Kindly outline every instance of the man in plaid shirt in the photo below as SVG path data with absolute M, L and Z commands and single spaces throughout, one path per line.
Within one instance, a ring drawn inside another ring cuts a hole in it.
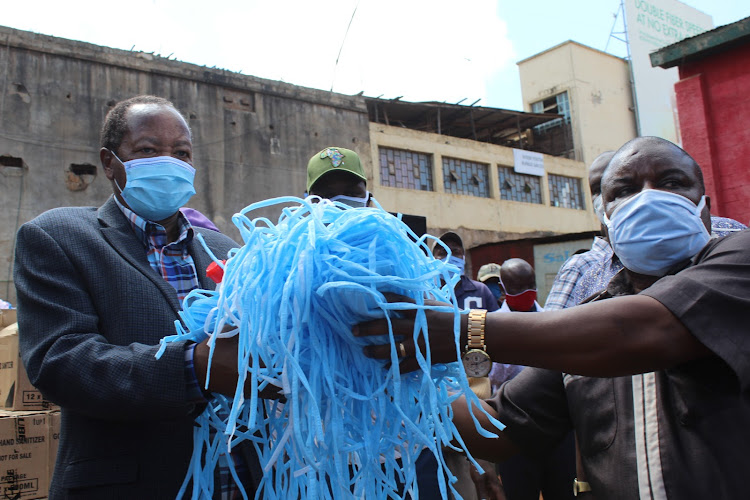
M 588 178 L 594 209 L 601 223 L 601 230 L 604 237 L 595 237 L 594 241 L 590 250 L 583 253 L 574 255 L 567 260 L 559 270 L 545 304 L 545 310 L 551 310 L 572 307 L 578 303 L 574 301 L 573 294 L 574 288 L 586 271 L 602 260 L 602 255 L 609 247 L 609 243 L 606 237 L 606 227 L 604 223 L 604 213 L 601 198 L 601 179 L 610 159 L 614 156 L 614 151 L 608 151 L 599 155 L 592 163 L 589 169 Z

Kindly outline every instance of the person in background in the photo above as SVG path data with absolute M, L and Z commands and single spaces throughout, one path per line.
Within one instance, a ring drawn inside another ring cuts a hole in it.
M 490 290 L 497 302 L 498 306 L 502 306 L 504 301 L 505 293 L 500 283 L 500 265 L 495 263 L 491 263 L 481 266 L 477 275 L 477 280 L 485 284 Z
M 491 312 L 499 308 L 497 301 L 491 291 L 485 284 L 471 279 L 464 274 L 465 268 L 465 251 L 461 237 L 456 233 L 452 231 L 447 231 L 439 238 L 450 251 L 451 255 L 449 259 L 446 249 L 443 246 L 436 242 L 433 248 L 433 255 L 436 259 L 443 260 L 447 259 L 449 263 L 456 265 L 459 269 L 460 279 L 455 286 L 454 290 L 459 308 L 464 309 L 471 308 L 480 309 L 484 309 Z
M 472 280 L 465 275 L 465 251 L 461 237 L 453 231 L 447 231 L 439 238 L 450 251 L 450 258 L 444 246 L 436 242 L 433 248 L 433 255 L 436 259 L 445 260 L 459 268 L 460 279 L 453 288 L 459 308 L 464 309 L 472 308 L 493 311 L 498 310 L 498 304 L 495 297 L 486 285 L 478 281 Z M 487 462 L 482 464 L 486 474 L 480 476 L 473 474 L 473 467 L 463 454 L 446 449 L 444 453 L 444 458 L 451 471 L 458 481 L 454 486 L 461 496 L 467 500 L 478 500 L 480 492 L 487 490 L 494 491 L 494 498 L 502 498 L 498 481 L 494 469 L 494 465 Z M 481 398 L 489 397 L 491 390 L 490 379 L 486 376 L 481 377 L 469 377 L 469 384 L 473 391 Z
M 31 382 L 49 399 L 61 407 L 62 418 L 58 453 L 50 488 L 50 498 L 100 499 L 105 498 L 175 499 L 185 477 L 193 449 L 194 418 L 205 408 L 204 386 L 208 356 L 208 343 L 169 343 L 161 359 L 154 358 L 162 338 L 173 334 L 183 298 L 194 288 L 215 289 L 215 284 L 204 275 L 212 259 L 195 237 L 201 233 L 209 249 L 220 259 L 238 244 L 218 232 L 193 227 L 179 209 L 195 194 L 192 139 L 188 123 L 169 100 L 153 96 L 138 96 L 116 104 L 106 116 L 101 133 L 100 161 L 114 193 L 101 207 L 53 208 L 21 226 L 17 235 L 14 277 L 17 290 L 20 352 Z M 236 339 L 217 342 L 209 389 L 232 395 L 237 384 Z M 252 496 L 263 474 L 251 446 L 236 449 L 222 460 L 233 460 L 247 492 Z M 227 468 L 217 470 L 216 498 L 232 498 L 239 491 Z M 219 362 L 221 357 L 235 360 L 226 370 Z
M 367 179 L 359 157 L 357 153 L 349 149 L 337 147 L 327 147 L 310 158 L 307 168 L 307 190 L 309 194 L 333 201 L 337 201 L 356 208 L 370 205 L 371 196 L 366 185 Z
M 372 197 L 367 188 L 367 179 L 359 155 L 355 152 L 349 149 L 337 147 L 327 147 L 311 157 L 308 162 L 307 173 L 307 188 L 308 194 L 333 201 L 337 201 L 354 208 L 371 206 Z M 421 498 L 440 498 L 439 484 L 437 479 L 438 467 L 436 458 L 429 450 L 425 450 L 418 456 L 415 466 L 419 490 Z
M 571 485 L 576 477 L 575 462 L 575 446 L 574 435 L 571 431 L 554 450 L 542 456 L 528 456 L 520 453 L 509 460 L 497 463 L 497 470 L 501 478 L 504 491 L 508 500 L 538 500 L 541 492 L 545 500 L 573 500 Z M 536 301 L 536 281 L 533 267 L 523 259 L 507 259 L 501 266 L 501 280 L 506 292 L 506 301 L 498 312 L 540 312 L 544 310 Z M 492 384 L 493 393 L 499 389 L 502 384 L 518 375 L 524 367 L 518 365 L 502 363 L 494 363 L 489 377 Z
M 573 290 L 586 271 L 602 261 L 603 254 L 609 246 L 604 219 L 604 212 L 601 194 L 601 178 L 609 162 L 614 155 L 615 151 L 606 151 L 595 158 L 588 170 L 588 181 L 592 197 L 592 205 L 601 225 L 601 236 L 596 236 L 589 251 L 573 255 L 563 264 L 556 276 L 549 294 L 545 303 L 545 309 L 550 310 L 566 308 L 577 304 L 573 296 Z
M 537 295 L 536 278 L 533 267 L 523 259 L 517 258 L 513 258 L 505 261 L 501 267 L 500 278 L 500 282 L 504 289 L 505 293 L 505 300 L 500 310 L 504 312 L 516 311 L 519 312 L 535 312 L 544 310 L 536 301 Z

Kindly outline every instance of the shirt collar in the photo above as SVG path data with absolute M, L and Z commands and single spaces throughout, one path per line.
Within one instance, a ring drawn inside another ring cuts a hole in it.
M 145 219 L 126 207 L 114 195 L 114 200 L 121 211 L 129 221 L 136 235 L 143 243 L 146 248 L 153 247 L 160 247 L 165 246 L 166 240 L 166 230 L 162 225 Z M 178 217 L 179 236 L 177 240 L 171 244 L 179 244 L 189 242 L 192 238 L 194 230 L 188 219 L 180 211 Z
M 597 236 L 594 239 L 591 250 L 593 251 L 602 252 L 606 250 L 610 246 L 608 241 L 606 239 Z

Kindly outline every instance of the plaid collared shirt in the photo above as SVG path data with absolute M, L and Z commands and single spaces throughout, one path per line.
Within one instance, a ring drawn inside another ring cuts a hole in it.
M 551 290 L 547 298 L 544 308 L 546 310 L 562 309 L 576 305 L 573 294 L 575 287 L 586 271 L 603 260 L 602 254 L 606 252 L 610 247 L 607 241 L 599 237 L 595 237 L 593 244 L 589 251 L 571 256 L 563 265 L 557 274 Z
M 598 255 L 600 261 L 593 264 L 584 272 L 573 289 L 571 296 L 571 303 L 565 307 L 570 307 L 578 304 L 589 297 L 607 288 L 608 282 L 624 267 L 619 259 L 614 253 L 611 245 L 607 244 Z M 713 238 L 723 237 L 738 231 L 745 230 L 747 226 L 732 219 L 715 216 L 711 216 L 711 233 Z
M 194 262 L 188 251 L 188 243 L 192 240 L 193 230 L 189 221 L 180 213 L 178 217 L 179 236 L 176 241 L 168 243 L 166 229 L 158 223 L 148 221 L 122 205 L 115 196 L 117 205 L 130 222 L 136 235 L 141 239 L 147 251 L 147 258 L 152 268 L 170 284 L 175 288 L 180 304 L 188 293 L 192 290 L 199 287 L 199 282 Z
M 147 258 L 152 268 L 170 284 L 175 288 L 180 304 L 190 291 L 200 286 L 194 262 L 188 251 L 188 244 L 193 238 L 193 227 L 183 214 L 178 215 L 179 238 L 175 241 L 168 244 L 166 230 L 160 224 L 148 221 L 122 205 L 115 196 L 115 201 L 122 212 L 130 222 L 136 235 L 142 240 L 147 252 Z M 226 455 L 219 457 L 219 464 L 215 478 L 216 484 L 214 498 L 225 500 L 243 498 L 235 484 L 226 461 Z M 185 361 L 185 376 L 188 398 L 192 401 L 201 403 L 206 401 L 200 389 L 194 369 L 193 360 L 194 344 L 186 346 Z M 249 474 L 242 457 L 232 455 L 239 478 L 246 478 Z

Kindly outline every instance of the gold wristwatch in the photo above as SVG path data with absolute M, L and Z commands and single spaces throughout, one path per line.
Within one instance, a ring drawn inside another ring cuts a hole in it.
M 466 374 L 470 377 L 485 377 L 490 373 L 492 366 L 491 358 L 487 352 L 484 339 L 485 335 L 486 310 L 470 309 L 468 317 L 468 336 L 466 350 L 462 357 L 462 360 Z

